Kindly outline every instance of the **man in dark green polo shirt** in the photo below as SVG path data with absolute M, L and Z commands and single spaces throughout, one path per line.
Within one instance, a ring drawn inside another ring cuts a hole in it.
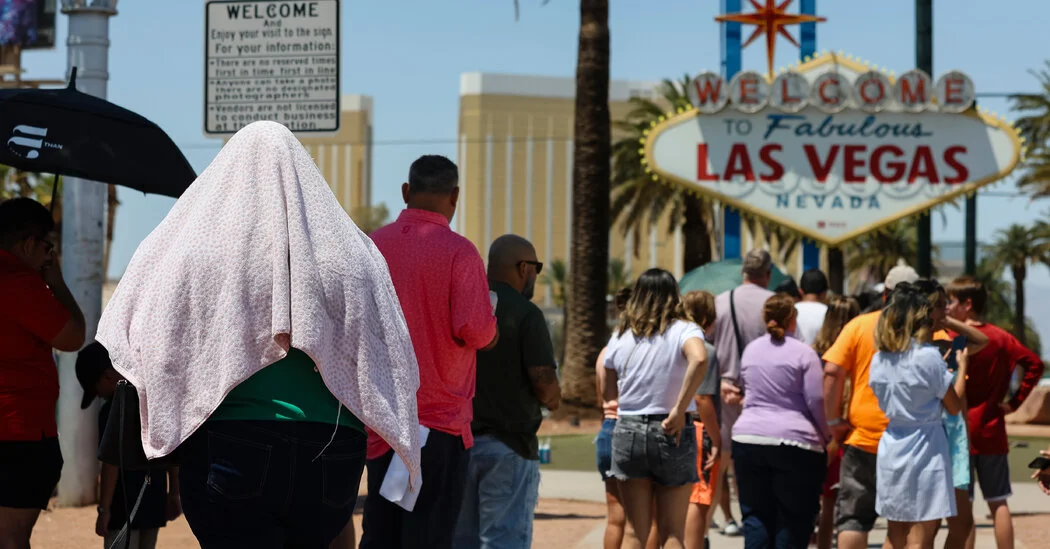
M 519 236 L 506 235 L 494 240 L 489 251 L 488 274 L 490 289 L 498 298 L 496 313 L 500 337 L 494 349 L 477 353 L 477 377 L 472 428 L 476 443 L 470 450 L 464 497 L 456 534 L 456 547 L 475 547 L 488 549 L 531 546 L 533 516 L 538 497 L 539 471 L 537 431 L 542 420 L 541 406 L 553 410 L 558 408 L 561 398 L 551 339 L 543 312 L 531 301 L 537 278 L 543 267 L 531 243 Z

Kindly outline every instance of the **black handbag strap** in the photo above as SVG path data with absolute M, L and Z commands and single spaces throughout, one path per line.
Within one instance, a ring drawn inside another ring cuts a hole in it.
M 738 359 L 741 358 L 744 350 L 744 346 L 741 337 L 736 314 L 734 297 L 735 289 L 730 291 L 729 297 L 731 316 L 738 353 Z
M 130 509 L 127 520 L 124 525 L 115 537 L 109 549 L 117 549 L 121 547 L 129 549 L 130 545 L 129 528 L 137 513 L 145 493 L 151 481 L 151 475 L 148 471 L 134 504 Z M 119 447 L 119 473 L 122 478 L 126 478 L 126 472 L 124 464 L 125 436 L 125 419 L 127 411 L 127 393 L 128 387 L 124 387 L 122 391 L 118 393 L 118 411 L 120 419 L 118 435 Z M 126 484 L 121 483 L 121 494 L 124 501 L 124 509 L 129 509 Z

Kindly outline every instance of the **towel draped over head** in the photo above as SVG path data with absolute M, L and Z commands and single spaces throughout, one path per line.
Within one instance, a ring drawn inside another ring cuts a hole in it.
M 384 258 L 342 209 L 308 153 L 285 126 L 272 122 L 256 122 L 239 131 L 177 202 L 162 223 L 140 244 L 100 320 L 97 338 L 109 352 L 116 370 L 138 388 L 143 444 L 147 458 L 169 455 L 210 417 L 234 387 L 286 355 L 291 346 L 312 357 L 326 386 L 348 410 L 388 443 L 406 463 L 414 486 L 418 485 L 420 450 L 417 409 L 418 368 L 408 330 Z

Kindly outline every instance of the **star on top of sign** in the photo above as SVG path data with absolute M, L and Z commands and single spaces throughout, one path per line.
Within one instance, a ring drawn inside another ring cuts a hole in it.
M 750 13 L 729 14 L 717 17 L 715 21 L 724 22 L 734 22 L 757 26 L 743 46 L 748 46 L 764 34 L 766 39 L 768 70 L 770 78 L 772 78 L 777 34 L 781 35 L 797 47 L 801 47 L 785 27 L 790 25 L 825 22 L 827 18 L 811 15 L 785 13 L 792 0 L 785 0 L 777 6 L 776 0 L 765 0 L 764 6 L 757 0 L 749 0 L 756 10 Z

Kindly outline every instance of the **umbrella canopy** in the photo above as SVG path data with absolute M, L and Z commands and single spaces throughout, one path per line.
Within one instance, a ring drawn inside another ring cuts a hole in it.
M 178 198 L 196 178 L 196 174 L 182 153 L 163 130 L 142 116 L 102 99 L 78 91 L 75 87 L 76 71 L 74 67 L 67 89 L 0 89 L 0 134 L 7 145 L 0 148 L 0 163 L 25 171 L 71 176 L 123 186 L 144 192 Z
M 679 282 L 680 290 L 683 294 L 695 290 L 704 290 L 716 295 L 730 290 L 742 284 L 742 259 L 736 258 L 705 264 L 685 274 Z M 789 277 L 773 265 L 772 274 L 769 289 L 773 290 L 784 280 Z

